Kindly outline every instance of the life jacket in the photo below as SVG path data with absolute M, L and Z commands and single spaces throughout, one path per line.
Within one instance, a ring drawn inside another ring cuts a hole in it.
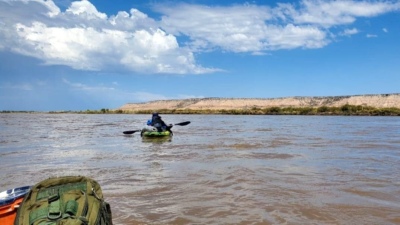
M 162 120 L 160 116 L 153 116 L 151 121 L 151 125 L 154 126 L 158 126 L 162 127 L 160 126 L 165 126 L 165 124 Z
M 157 115 L 152 117 L 151 125 L 155 127 L 160 132 L 166 129 L 166 124 L 162 120 L 160 116 Z

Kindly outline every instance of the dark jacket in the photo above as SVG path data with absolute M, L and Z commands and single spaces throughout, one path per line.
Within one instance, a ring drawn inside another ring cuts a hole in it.
M 165 130 L 167 126 L 164 121 L 163 121 L 159 115 L 153 115 L 152 117 L 151 126 L 154 126 L 159 131 Z

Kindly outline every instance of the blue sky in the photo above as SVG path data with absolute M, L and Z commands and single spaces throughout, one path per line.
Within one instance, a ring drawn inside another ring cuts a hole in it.
M 329 96 L 400 93 L 400 1 L 329 1 L 325 0 L 281 1 L 213 1 L 209 0 L 171 1 L 96 0 L 92 1 L 46 0 L 0 0 L 0 110 L 28 110 L 43 111 L 60 110 L 115 109 L 127 103 L 145 102 L 155 100 L 214 97 L 229 98 L 273 98 L 299 96 Z

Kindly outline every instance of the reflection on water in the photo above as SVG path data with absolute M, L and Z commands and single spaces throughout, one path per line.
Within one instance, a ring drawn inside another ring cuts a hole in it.
M 168 142 L 172 142 L 172 138 L 174 137 L 170 136 L 162 136 L 160 137 L 143 137 L 141 138 L 143 143 L 151 143 L 158 144 L 156 143 L 160 144 Z
M 192 124 L 173 127 L 174 136 L 166 139 L 142 139 L 139 132 L 131 135 L 123 135 L 121 131 L 140 129 L 149 115 L 96 115 L 0 114 L 0 191 L 20 186 L 30 185 L 52 176 L 77 175 L 90 176 L 101 184 L 106 200 L 111 203 L 114 224 L 400 224 L 400 142 L 398 136 L 400 132 L 400 118 L 396 117 L 251 116 L 193 115 L 164 115 L 163 119 L 170 124 L 190 120 Z

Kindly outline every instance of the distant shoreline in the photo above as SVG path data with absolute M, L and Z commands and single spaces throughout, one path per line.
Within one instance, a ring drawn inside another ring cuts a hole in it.
M 321 107 L 341 107 L 345 105 L 349 105 L 369 107 L 380 108 L 400 108 L 400 94 L 394 94 L 365 95 L 343 96 L 321 97 L 297 97 L 275 98 L 204 98 L 198 98 L 174 100 L 163 100 L 140 103 L 129 103 L 122 106 L 118 110 L 133 112 L 137 111 L 166 109 L 171 110 L 246 110 L 254 108 L 264 108 L 277 107 L 281 108 L 296 107 L 310 107 L 314 108 Z
M 92 114 L 150 114 L 155 111 L 165 114 L 222 114 L 245 115 L 346 115 L 369 116 L 400 116 L 400 93 L 392 94 L 380 94 L 324 97 L 297 97 L 275 98 L 199 98 L 172 100 L 161 100 L 139 103 L 128 103 L 117 109 L 107 109 L 79 111 L 59 111 L 41 112 L 44 113 L 69 113 Z M 4 111 L 0 113 L 39 113 L 34 111 Z
M 124 111 L 120 110 L 103 110 L 69 111 L 52 111 L 48 112 L 26 111 L 0 111 L 0 113 L 6 113 L 47 114 L 150 114 L 156 111 L 162 114 L 189 114 L 212 115 L 292 115 L 337 116 L 400 116 L 400 108 L 379 108 L 364 106 L 345 105 L 341 107 L 328 107 L 324 106 L 318 107 L 287 107 L 279 108 L 281 107 L 258 108 L 245 109 L 227 110 L 173 110 L 166 109 L 152 110 Z

